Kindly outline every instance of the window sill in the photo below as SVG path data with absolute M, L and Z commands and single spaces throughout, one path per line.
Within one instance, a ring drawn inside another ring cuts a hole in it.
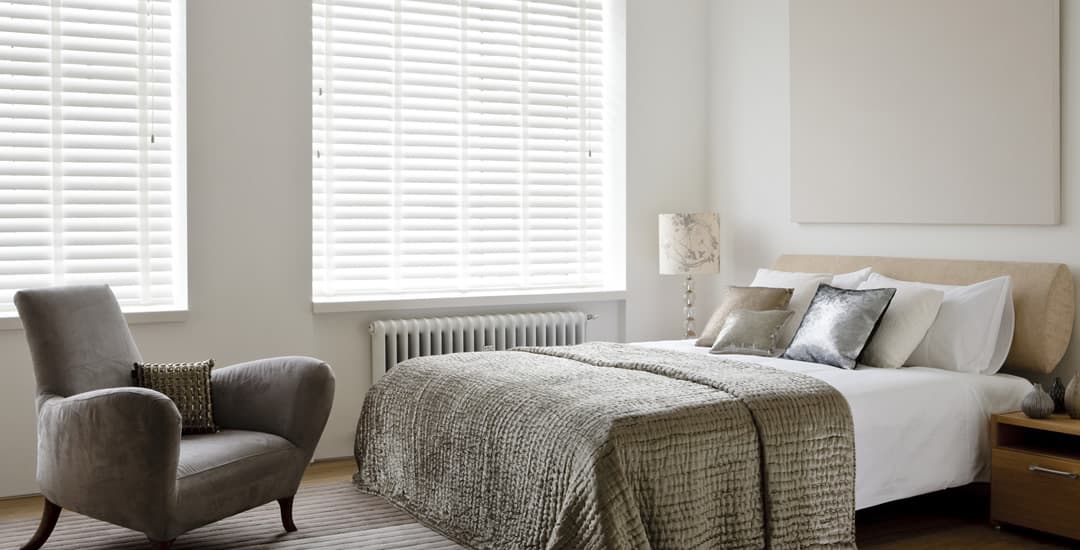
M 498 306 L 557 304 L 605 301 L 617 301 L 626 299 L 626 290 L 600 290 L 575 291 L 571 290 L 532 292 L 512 291 L 508 292 L 466 296 L 450 294 L 442 294 L 416 297 L 366 300 L 313 301 L 312 309 L 315 314 L 408 309 L 433 309 Z
M 186 321 L 188 317 L 188 309 L 174 309 L 172 310 L 158 310 L 126 312 L 124 314 L 128 325 L 160 323 L 173 323 Z M 19 330 L 23 329 L 21 321 L 18 316 L 12 313 L 0 317 L 0 330 Z

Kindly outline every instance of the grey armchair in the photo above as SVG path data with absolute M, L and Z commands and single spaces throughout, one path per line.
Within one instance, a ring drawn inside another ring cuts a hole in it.
M 171 399 L 156 391 L 131 386 L 131 366 L 141 358 L 115 297 L 107 286 L 82 286 L 19 291 L 14 297 L 32 355 L 37 383 L 38 442 L 37 479 L 46 503 L 39 528 L 24 550 L 40 549 L 52 532 L 62 508 L 145 533 L 154 549 L 169 549 L 176 537 L 190 530 L 275 500 L 279 501 L 284 529 L 295 532 L 291 503 L 328 418 L 333 398 L 334 376 L 326 363 L 307 357 L 281 357 L 248 362 L 212 371 L 212 394 L 215 420 L 223 429 L 215 434 L 181 436 L 181 417 Z

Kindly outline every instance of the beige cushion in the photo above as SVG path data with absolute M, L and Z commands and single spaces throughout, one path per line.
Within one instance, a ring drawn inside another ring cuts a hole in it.
M 901 368 L 922 341 L 927 332 L 933 324 L 944 299 L 944 292 L 938 289 L 897 281 L 883 277 L 872 276 L 869 280 L 859 285 L 859 290 L 887 288 L 895 288 L 896 292 L 873 335 L 859 359 L 862 364 L 885 368 Z
M 730 286 L 727 290 L 719 306 L 710 318 L 699 338 L 696 342 L 696 346 L 712 347 L 723 325 L 730 312 L 738 309 L 756 311 L 787 309 L 793 290 L 788 288 L 750 287 Z

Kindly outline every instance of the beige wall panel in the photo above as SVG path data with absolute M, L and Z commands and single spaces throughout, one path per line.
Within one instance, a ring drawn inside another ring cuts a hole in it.
M 1060 220 L 1060 6 L 1058 0 L 790 0 L 791 142 L 791 219 L 796 222 L 982 224 L 1058 224 Z

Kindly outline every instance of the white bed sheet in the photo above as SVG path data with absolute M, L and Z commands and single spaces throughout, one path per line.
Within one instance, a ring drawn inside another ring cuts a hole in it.
M 989 421 L 992 414 L 1018 410 L 1023 398 L 1031 389 L 1031 383 L 1020 377 L 1004 374 L 988 375 L 963 373 L 923 367 L 892 369 L 863 367 L 850 371 L 825 365 L 773 358 L 736 355 L 714 357 L 738 359 L 811 376 L 832 385 L 847 399 L 853 416 L 856 448 L 856 508 L 861 509 L 892 501 L 987 479 L 989 474 Z M 693 339 L 635 343 L 642 346 L 709 355 L 708 348 L 695 346 Z

